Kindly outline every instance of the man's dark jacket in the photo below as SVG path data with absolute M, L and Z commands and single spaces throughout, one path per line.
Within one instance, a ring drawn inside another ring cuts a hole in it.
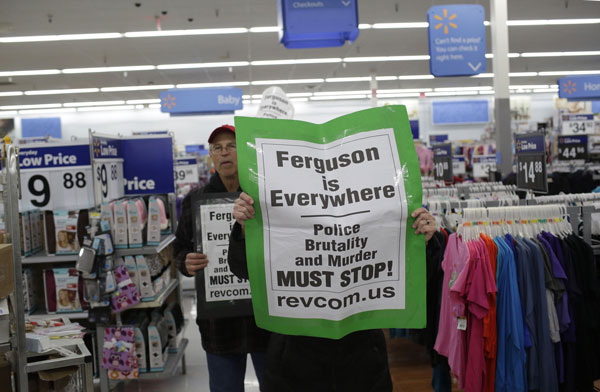
M 214 354 L 243 353 L 266 351 L 270 333 L 257 327 L 253 316 L 213 319 L 196 319 L 200 330 L 203 348 L 207 352 Z M 185 258 L 188 253 L 194 252 L 193 232 L 192 199 L 204 193 L 223 193 L 228 191 L 216 172 L 210 179 L 208 184 L 201 188 L 194 189 L 184 198 L 174 243 L 175 259 L 179 270 L 186 276 L 192 276 L 187 273 L 185 265 Z M 197 273 L 196 284 L 196 289 L 199 293 L 202 288 Z M 202 297 L 198 293 L 198 298 Z

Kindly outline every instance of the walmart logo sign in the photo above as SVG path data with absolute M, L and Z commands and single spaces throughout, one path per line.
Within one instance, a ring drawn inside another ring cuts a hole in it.
M 571 76 L 565 77 L 558 80 L 559 90 L 559 98 L 576 99 L 600 98 L 600 74 L 597 75 L 593 75 Z

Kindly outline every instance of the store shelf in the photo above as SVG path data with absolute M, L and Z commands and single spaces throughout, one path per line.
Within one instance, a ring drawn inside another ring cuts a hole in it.
M 153 246 L 147 245 L 142 247 L 136 248 L 119 249 L 115 249 L 115 256 L 119 257 L 122 256 L 148 255 L 156 254 L 161 252 L 163 250 L 174 241 L 175 237 L 174 233 L 162 237 L 159 245 Z
M 128 309 L 152 308 L 157 308 L 162 306 L 168 297 L 174 290 L 178 284 L 178 280 L 172 280 L 167 287 L 163 289 L 161 293 L 157 295 L 153 301 L 144 302 L 140 302 L 140 303 Z
M 53 314 L 48 313 L 44 310 L 38 310 L 29 316 L 37 317 L 52 318 L 67 318 L 72 320 L 83 319 L 88 319 L 88 311 L 67 313 L 69 312 L 57 313 L 51 313 Z
M 175 373 L 181 360 L 185 354 L 185 351 L 189 341 L 185 338 L 183 338 L 180 343 L 177 353 L 170 353 L 164 367 L 164 371 L 160 372 L 148 372 L 139 374 L 139 380 L 160 379 L 172 377 Z
M 76 262 L 78 258 L 77 253 L 72 255 L 35 255 L 26 257 L 22 257 L 22 263 L 23 265 L 59 263 L 67 263 Z

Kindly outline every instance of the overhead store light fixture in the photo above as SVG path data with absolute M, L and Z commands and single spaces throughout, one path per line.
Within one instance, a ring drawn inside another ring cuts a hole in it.
M 371 90 L 356 90 L 354 91 L 341 91 L 321 92 L 316 92 L 315 91 L 314 96 L 332 96 L 353 95 L 362 95 L 371 94 Z
M 403 23 L 377 23 L 370 25 L 372 29 L 401 29 L 422 28 L 427 28 L 429 24 L 426 22 L 405 22 Z
M 128 38 L 135 38 L 158 37 L 183 36 L 208 35 L 235 34 L 246 33 L 250 30 L 247 28 L 217 28 L 213 29 L 195 29 L 173 30 L 144 31 L 131 32 L 127 32 L 122 35 Z
M 405 56 L 382 56 L 360 57 L 348 57 L 343 59 L 343 61 L 348 63 L 363 62 L 374 62 L 397 61 L 410 61 L 429 60 L 430 56 L 428 55 L 409 55 Z
M 596 74 L 600 74 L 600 70 L 587 70 L 585 71 L 544 71 L 538 72 L 539 77 L 540 76 L 553 76 L 572 75 L 581 75 Z
M 203 63 L 193 63 L 171 64 L 167 64 L 157 65 L 156 69 L 162 70 L 183 69 L 211 68 L 226 67 L 231 67 L 248 66 L 250 63 L 247 61 L 236 61 L 232 62 L 225 62 Z
M 286 65 L 309 64 L 317 64 L 334 63 L 338 63 L 342 62 L 342 58 L 315 58 L 313 59 L 295 59 L 273 60 L 267 60 L 251 61 L 250 65 L 256 66 L 279 65 Z
M 536 89 L 549 88 L 549 85 L 509 85 L 509 89 Z
M 107 101 L 85 102 L 74 102 L 64 103 L 63 106 L 66 107 L 79 107 L 100 106 L 107 106 L 124 105 L 126 101 L 122 100 L 114 100 L 112 101 Z
M 575 56 L 600 56 L 600 51 L 570 51 L 566 52 L 531 52 L 521 53 L 521 57 L 552 57 Z
M 12 71 L 8 71 L 0 72 L 0 77 L 28 76 L 49 75 L 61 74 L 61 71 L 57 69 L 47 69 L 45 70 L 30 70 Z
M 85 107 L 81 107 L 77 108 L 78 113 L 79 112 L 83 112 L 104 111 L 126 110 L 131 110 L 135 109 L 135 105 L 119 105 L 115 106 L 107 106 Z
M 271 85 L 286 84 L 284 85 L 291 84 L 306 84 L 323 83 L 325 80 L 321 78 L 314 78 L 312 79 L 298 79 L 276 80 L 269 80 L 253 81 L 249 84 L 254 85 Z
M 14 110 L 15 111 L 0 111 L 0 118 L 11 117 L 18 114 L 18 111 Z
M 12 110 L 31 109 L 35 109 L 56 108 L 60 108 L 62 105 L 59 103 L 52 103 L 50 104 L 46 104 L 24 105 L 18 105 L 0 106 L 0 110 Z
M 74 34 L 52 35 L 32 36 L 10 37 L 0 37 L 0 43 L 12 43 L 35 42 L 63 41 L 78 40 L 85 40 L 108 39 L 122 38 L 124 34 L 118 33 L 91 33 L 87 34 Z
M 156 70 L 156 65 L 140 65 L 138 66 L 125 66 L 103 67 L 79 68 L 62 69 L 62 73 L 67 74 L 92 73 L 117 72 L 140 71 Z
M 397 77 L 400 80 L 423 80 L 432 79 L 436 78 L 432 75 L 402 75 Z
M 41 114 L 62 113 L 71 113 L 76 111 L 76 109 L 74 108 L 58 108 L 54 109 L 41 109 L 23 110 L 19 110 L 18 113 L 21 114 Z
M 370 94 L 369 96 L 365 95 L 333 95 L 331 96 L 315 96 L 310 98 L 310 100 L 316 101 L 327 100 L 338 100 L 357 99 L 365 99 L 370 98 Z
M 126 86 L 104 87 L 100 88 L 100 92 L 111 92 L 132 91 L 158 90 L 164 90 L 176 87 L 172 84 L 168 84 L 166 85 L 154 85 L 132 86 Z
M 147 106 L 149 107 L 147 108 L 152 109 L 159 109 L 161 108 L 161 104 L 151 104 Z
M 22 96 L 24 93 L 21 91 L 9 91 L 7 92 L 0 92 L 0 97 L 7 96 Z
M 142 99 L 132 100 L 128 100 L 125 102 L 127 105 L 131 105 L 131 104 L 135 105 L 142 104 L 150 104 L 159 103 L 162 101 L 161 100 L 157 98 L 155 99 Z
M 509 77 L 532 77 L 537 76 L 537 72 L 509 72 Z
M 304 97 L 309 97 L 313 95 L 313 93 L 307 92 L 305 93 L 286 93 L 286 94 L 289 98 Z
M 262 27 L 251 27 L 249 30 L 249 32 L 254 33 L 262 33 L 275 32 L 279 32 L 281 29 L 277 26 L 266 26 Z
M 309 101 L 309 98 L 290 98 L 290 101 L 293 102 L 305 102 Z
M 81 88 L 77 89 L 65 89 L 43 90 L 32 90 L 23 92 L 26 95 L 45 95 L 68 94 L 91 93 L 95 93 L 101 90 L 98 88 Z
M 434 88 L 434 91 L 438 92 L 439 91 L 474 91 L 487 90 L 491 90 L 494 88 L 491 86 L 472 86 L 468 87 L 450 87 L 438 88 Z
M 600 18 L 589 18 L 587 19 L 560 19 L 538 20 L 511 20 L 507 21 L 507 26 L 536 26 L 559 25 L 570 25 L 593 24 L 600 24 Z
M 473 95 L 477 92 L 473 91 L 452 91 L 448 92 L 429 92 L 425 93 L 425 96 L 428 97 L 449 96 L 468 95 Z
M 378 98 L 407 98 L 420 97 L 420 93 L 413 93 L 393 94 L 379 94 L 378 92 L 377 97 Z
M 415 88 L 413 89 L 378 89 L 377 91 L 378 95 L 380 93 L 386 93 L 390 94 L 394 93 L 394 94 L 398 93 L 402 94 L 403 93 L 416 93 L 432 91 L 434 90 L 431 88 Z
M 233 86 L 231 87 L 240 86 L 245 86 L 250 85 L 250 82 L 246 81 L 240 81 L 238 82 L 233 82 L 201 83 L 176 84 L 176 88 L 191 88 L 212 87 L 220 87 Z
M 536 93 L 543 93 L 554 92 L 554 93 L 558 92 L 558 88 L 548 88 L 546 89 L 533 89 L 533 92 Z

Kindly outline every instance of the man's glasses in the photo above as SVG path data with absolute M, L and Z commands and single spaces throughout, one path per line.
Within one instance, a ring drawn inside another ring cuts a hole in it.
M 219 154 L 224 152 L 222 151 L 231 152 L 236 151 L 236 144 L 234 143 L 230 143 L 225 146 L 219 145 L 213 145 L 210 149 L 212 153 Z

